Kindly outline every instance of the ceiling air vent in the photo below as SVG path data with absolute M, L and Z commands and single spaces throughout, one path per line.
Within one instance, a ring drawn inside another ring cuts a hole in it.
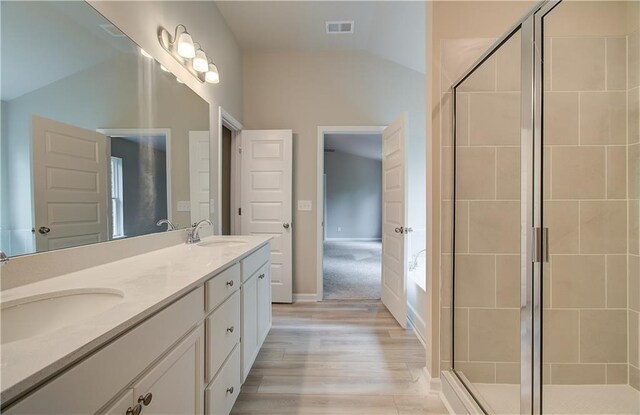
M 350 34 L 354 33 L 354 21 L 326 21 L 326 34 Z

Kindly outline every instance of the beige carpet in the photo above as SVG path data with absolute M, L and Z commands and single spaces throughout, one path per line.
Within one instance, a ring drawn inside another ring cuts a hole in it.
M 379 299 L 381 284 L 381 252 L 382 244 L 378 241 L 324 241 L 323 280 L 324 299 Z

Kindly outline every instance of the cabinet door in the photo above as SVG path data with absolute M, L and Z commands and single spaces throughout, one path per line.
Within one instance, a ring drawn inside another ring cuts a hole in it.
M 257 306 L 257 288 L 258 280 L 257 275 L 255 275 L 241 286 L 242 314 L 241 355 L 242 381 L 244 382 L 252 366 L 258 351 Z
M 257 345 L 258 349 L 261 347 L 271 327 L 272 321 L 271 285 L 270 270 L 270 263 L 266 263 L 259 272 L 258 278 L 257 297 L 257 323 L 258 341 Z
M 147 397 L 148 402 L 142 406 L 144 415 L 165 414 L 203 414 L 204 360 L 204 328 L 201 324 L 165 357 L 143 378 L 134 387 L 134 397 L 137 402 Z
M 110 406 L 103 412 L 100 413 L 103 415 L 126 415 L 129 409 L 133 410 L 134 406 L 134 398 L 133 389 L 128 389 L 115 403 Z

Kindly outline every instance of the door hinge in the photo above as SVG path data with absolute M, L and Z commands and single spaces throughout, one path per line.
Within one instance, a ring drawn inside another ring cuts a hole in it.
M 242 154 L 242 148 L 240 147 L 238 147 L 238 153 L 241 154 Z
M 238 208 L 238 215 L 239 215 L 243 214 L 241 212 L 241 208 Z
M 544 263 L 549 262 L 548 232 L 548 228 L 535 227 L 533 230 L 533 242 L 532 240 L 533 257 L 532 259 L 534 263 Z

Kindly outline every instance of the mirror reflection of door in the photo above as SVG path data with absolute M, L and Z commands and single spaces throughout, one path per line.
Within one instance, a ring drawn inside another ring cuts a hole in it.
M 34 192 L 35 245 L 38 251 L 63 248 L 109 240 L 108 211 L 108 171 L 107 138 L 102 134 L 34 115 L 32 119 L 33 176 Z
M 232 152 L 232 133 L 230 129 L 223 125 L 222 127 L 221 144 L 222 151 L 220 172 L 221 176 L 222 209 L 221 214 L 221 235 L 232 235 L 231 216 L 231 198 L 232 176 L 231 164 Z

